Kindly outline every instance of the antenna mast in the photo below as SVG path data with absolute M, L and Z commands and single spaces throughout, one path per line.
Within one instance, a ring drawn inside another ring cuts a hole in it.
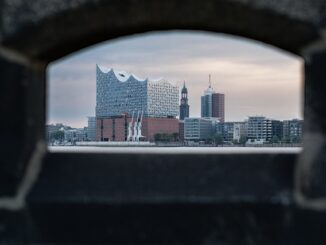
M 209 74 L 209 88 L 211 88 L 211 74 Z

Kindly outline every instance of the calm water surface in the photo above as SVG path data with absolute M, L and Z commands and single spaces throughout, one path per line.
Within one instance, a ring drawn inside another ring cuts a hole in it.
M 302 149 L 301 147 L 108 147 L 86 146 L 49 146 L 49 152 L 66 153 L 124 153 L 152 153 L 156 154 L 160 153 L 169 154 L 182 154 L 186 153 L 197 154 L 219 154 L 256 153 L 300 153 Z

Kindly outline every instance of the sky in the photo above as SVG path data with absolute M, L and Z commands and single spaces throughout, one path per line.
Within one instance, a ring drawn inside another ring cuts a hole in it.
M 190 116 L 195 117 L 200 116 L 200 97 L 208 86 L 208 78 L 211 73 L 212 86 L 216 93 L 225 93 L 225 115 L 226 121 L 243 121 L 249 116 L 262 115 L 270 118 L 283 120 L 303 117 L 302 106 L 302 61 L 299 57 L 276 48 L 259 42 L 230 35 L 193 31 L 169 31 L 165 32 L 153 32 L 125 37 L 104 42 L 81 50 L 65 57 L 50 64 L 47 71 L 47 124 L 54 123 L 63 123 L 70 126 L 77 127 L 87 126 L 87 116 L 95 116 L 96 94 L 96 63 L 104 68 L 127 72 L 141 78 L 164 78 L 181 89 L 184 80 L 188 89 L 188 94 L 190 109 Z

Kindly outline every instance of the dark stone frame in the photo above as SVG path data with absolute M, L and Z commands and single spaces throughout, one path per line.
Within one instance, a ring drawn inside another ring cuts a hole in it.
M 179 243 L 200 242 L 218 242 L 230 244 L 250 243 L 279 244 L 314 244 L 326 241 L 320 228 L 324 223 L 326 186 L 325 163 L 325 128 L 326 124 L 324 94 L 326 86 L 323 80 L 326 63 L 324 31 L 326 11 L 324 1 L 284 0 L 276 2 L 267 0 L 183 1 L 87 0 L 73 1 L 48 0 L 18 1 L 0 0 L 0 110 L 2 119 L 0 123 L 3 139 L 0 149 L 1 158 L 0 171 L 0 240 L 23 243 L 34 242 L 175 242 Z M 47 152 L 44 138 L 45 108 L 45 70 L 49 63 L 81 48 L 106 40 L 142 32 L 172 29 L 188 29 L 227 33 L 246 37 L 267 43 L 303 57 L 305 61 L 305 123 L 304 152 L 298 156 L 294 154 L 176 155 L 63 154 Z

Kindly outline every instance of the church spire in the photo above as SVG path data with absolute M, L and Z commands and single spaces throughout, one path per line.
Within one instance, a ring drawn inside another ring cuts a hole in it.
M 184 85 L 182 89 L 181 90 L 180 110 L 180 120 L 184 120 L 185 117 L 189 117 L 189 113 L 188 96 L 188 91 L 185 84 L 185 80 L 184 83 Z

